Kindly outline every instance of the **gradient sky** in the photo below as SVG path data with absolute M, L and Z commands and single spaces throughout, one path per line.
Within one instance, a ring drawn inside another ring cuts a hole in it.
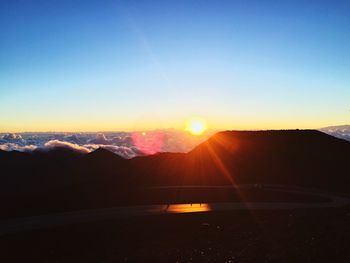
M 350 1 L 344 1 L 189 1 L 73 1 L 28 1 L 5 0 L 0 2 L 0 132 L 39 131 L 89 131 L 167 128 L 183 128 L 187 119 L 198 116 L 206 119 L 211 128 L 218 129 L 316 128 L 324 126 L 350 123 Z

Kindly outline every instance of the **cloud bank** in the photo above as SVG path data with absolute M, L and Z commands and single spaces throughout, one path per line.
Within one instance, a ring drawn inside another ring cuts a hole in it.
M 56 148 L 65 148 L 82 153 L 88 153 L 91 151 L 83 146 L 65 141 L 55 140 L 51 140 L 46 143 L 45 143 L 43 148 L 49 150 Z
M 125 158 L 132 158 L 136 156 L 154 154 L 160 152 L 185 152 L 189 151 L 201 142 L 207 139 L 213 132 L 200 137 L 193 136 L 183 131 L 171 130 L 156 130 L 158 131 L 137 132 L 85 133 L 32 133 L 10 134 L 0 134 L 0 150 L 9 151 L 15 150 L 16 151 L 26 152 L 36 150 L 51 150 L 55 148 L 65 148 L 85 154 L 93 151 L 99 148 L 103 148 L 108 150 Z

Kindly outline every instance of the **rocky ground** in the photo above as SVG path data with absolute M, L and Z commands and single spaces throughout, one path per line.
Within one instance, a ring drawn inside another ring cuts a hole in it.
M 0 237 L 0 262 L 7 262 L 182 262 L 350 262 L 350 207 L 340 209 L 283 210 L 275 211 L 240 211 L 184 214 L 126 218 L 117 220 L 73 225 Z

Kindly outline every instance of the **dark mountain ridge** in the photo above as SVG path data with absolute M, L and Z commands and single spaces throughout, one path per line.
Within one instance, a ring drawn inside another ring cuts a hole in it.
M 199 184 L 206 185 L 214 184 L 218 185 L 235 183 L 278 183 L 315 186 L 333 189 L 339 182 L 348 180 L 345 174 L 349 171 L 350 143 L 315 130 L 273 130 L 269 131 L 227 131 L 218 133 L 196 147 L 188 153 L 161 153 L 149 156 L 136 157 L 128 160 L 101 148 L 86 155 L 60 148 L 47 152 L 35 151 L 31 153 L 11 152 L 0 152 L 0 164 L 3 168 L 3 176 L 9 180 L 22 178 L 41 177 L 52 180 L 54 174 L 62 179 L 68 177 L 64 182 L 107 183 L 117 187 L 130 183 L 129 187 L 138 186 Z M 36 184 L 42 183 L 36 180 Z
M 100 149 L 88 154 L 83 154 L 58 148 L 49 152 L 41 152 L 35 151 L 31 153 L 11 152 L 0 151 L 0 165 L 2 172 L 0 178 L 0 194 L 3 198 L 3 207 L 8 207 L 9 211 L 20 211 L 19 206 L 32 211 L 36 206 L 51 211 L 52 207 L 70 207 L 81 208 L 111 206 L 118 204 L 126 204 L 131 200 L 137 200 L 146 196 L 139 194 L 148 187 L 165 186 L 199 185 L 264 184 L 276 184 L 307 187 L 342 193 L 349 193 L 350 178 L 349 173 L 350 142 L 336 138 L 315 130 L 282 130 L 278 131 L 232 131 L 220 132 L 187 153 L 161 153 L 153 155 L 125 159 L 105 149 Z
M 159 154 L 155 156 L 130 160 L 133 165 L 130 168 L 131 174 L 136 174 L 141 178 L 147 178 L 149 184 L 195 185 L 199 184 L 208 185 L 219 185 L 237 183 L 257 183 L 288 184 L 315 187 L 321 187 L 325 189 L 347 191 L 343 184 L 350 182 L 346 174 L 349 168 L 350 146 L 349 142 L 330 136 L 318 131 L 310 130 L 287 130 L 283 131 L 228 131 L 218 133 L 186 154 Z

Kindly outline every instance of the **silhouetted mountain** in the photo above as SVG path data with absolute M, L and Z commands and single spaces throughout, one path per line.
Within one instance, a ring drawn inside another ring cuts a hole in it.
M 122 157 L 106 149 L 102 148 L 99 148 L 94 151 L 86 155 L 85 158 L 91 161 L 94 160 L 101 160 L 112 161 L 116 161 L 125 160 Z
M 320 187 L 331 190 L 348 191 L 347 186 L 350 180 L 346 173 L 349 168 L 350 143 L 313 130 L 288 130 L 284 131 L 230 131 L 218 133 L 187 154 L 161 154 L 149 157 L 141 157 L 130 160 L 132 173 L 139 176 L 141 180 L 147 178 L 146 184 L 168 184 L 177 185 L 190 184 L 216 185 L 236 183 L 263 183 L 300 185 L 312 187 Z
M 344 186 L 350 182 L 346 174 L 349 167 L 348 159 L 350 155 L 350 143 L 327 135 L 318 131 L 306 130 L 302 131 L 294 130 L 289 130 L 285 131 L 232 132 L 223 132 L 218 134 L 192 151 L 192 157 L 201 156 L 203 162 L 207 164 L 205 175 L 209 171 L 227 173 L 238 183 L 271 183 L 300 185 L 314 187 L 320 187 L 331 190 L 339 190 L 348 191 Z M 222 162 L 224 168 L 216 169 L 218 168 Z M 212 159 L 217 161 L 209 161 Z
M 103 183 L 107 185 L 113 182 L 117 181 L 121 179 L 119 175 L 121 170 L 123 170 L 127 163 L 127 160 L 116 154 L 103 148 L 99 148 L 94 151 L 83 156 L 83 158 L 76 163 L 74 167 L 74 175 L 75 181 L 78 187 L 82 184 L 86 183 L 95 184 L 99 184 Z
M 287 130 L 283 131 L 230 131 L 218 133 L 186 154 L 180 153 L 161 153 L 150 156 L 138 157 L 127 160 L 107 150 L 100 148 L 93 152 L 85 155 L 61 147 L 50 151 L 34 151 L 33 153 L 1 152 L 1 165 L 14 177 L 25 173 L 27 178 L 40 174 L 50 181 L 53 173 L 61 177 L 73 176 L 83 178 L 86 183 L 112 182 L 121 186 L 132 179 L 132 186 L 150 185 L 216 184 L 245 183 L 255 183 L 259 182 L 270 183 L 305 184 L 312 186 L 335 187 L 340 181 L 335 184 L 335 180 L 347 180 L 347 176 L 341 175 L 348 170 L 348 161 L 350 150 L 350 143 L 313 130 Z M 41 180 L 34 183 L 40 184 Z
M 188 153 L 161 153 L 154 155 L 125 159 L 105 149 L 99 149 L 86 155 L 65 149 L 56 149 L 52 151 L 27 153 L 15 152 L 0 152 L 0 164 L 2 171 L 0 179 L 0 192 L 10 208 L 27 203 L 25 208 L 34 206 L 39 203 L 43 206 L 50 208 L 63 203 L 66 207 L 83 207 L 111 205 L 128 202 L 140 198 L 139 194 L 144 187 L 173 185 L 210 185 L 253 184 L 258 183 L 302 186 L 346 193 L 350 193 L 348 188 L 350 184 L 349 169 L 350 143 L 315 130 L 283 130 L 281 131 L 228 131 L 218 133 Z

